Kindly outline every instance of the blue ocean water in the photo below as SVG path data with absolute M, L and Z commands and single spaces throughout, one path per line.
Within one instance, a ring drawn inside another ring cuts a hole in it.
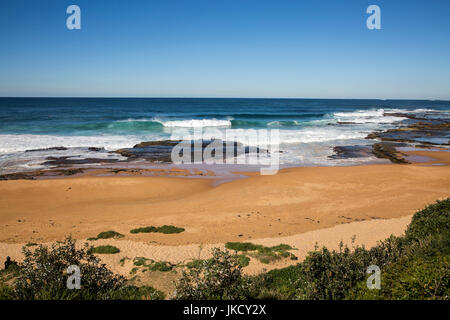
M 197 128 L 218 130 L 269 129 L 279 129 L 284 152 L 282 159 L 285 163 L 296 163 L 301 162 L 306 165 L 325 164 L 333 146 L 360 143 L 370 143 L 363 139 L 370 132 L 395 126 L 406 119 L 400 117 L 386 116 L 385 112 L 405 112 L 420 113 L 450 110 L 450 101 L 376 100 L 294 99 L 239 99 L 173 98 L 0 98 L 0 160 L 2 165 L 17 158 L 24 159 L 23 151 L 60 146 L 72 148 L 100 147 L 110 150 L 132 146 L 143 141 L 171 139 L 175 131 L 192 132 Z M 73 155 L 82 152 L 78 149 Z

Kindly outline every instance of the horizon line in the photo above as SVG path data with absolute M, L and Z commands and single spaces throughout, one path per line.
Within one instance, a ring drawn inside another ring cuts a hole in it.
M 45 99 L 260 99 L 299 100 L 368 100 L 391 101 L 399 100 L 410 101 L 433 101 L 450 102 L 450 100 L 445 99 L 441 99 L 419 98 L 328 98 L 306 97 L 210 97 L 204 96 L 202 97 L 190 96 L 132 96 L 0 96 L 0 99 L 18 99 L 22 98 L 29 99 L 34 99 L 38 98 Z

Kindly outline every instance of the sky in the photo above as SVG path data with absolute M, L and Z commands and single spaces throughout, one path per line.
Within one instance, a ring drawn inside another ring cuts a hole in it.
M 132 1 L 110 0 L 52 0 L 30 1 L 15 0 L 0 2 L 0 96 L 93 97 L 249 97 L 328 98 L 431 99 L 450 100 L 450 1 L 446 0 L 345 0 L 272 0 L 190 0 Z M 369 30 L 366 26 L 367 6 L 377 4 L 381 10 L 381 30 Z M 68 30 L 66 26 L 67 7 L 74 4 L 81 8 L 81 30 Z

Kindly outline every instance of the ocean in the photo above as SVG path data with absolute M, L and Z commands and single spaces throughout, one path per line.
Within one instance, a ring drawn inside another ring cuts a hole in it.
M 413 114 L 447 114 L 450 109 L 450 101 L 310 99 L 248 99 L 196 98 L 0 98 L 0 164 L 2 172 L 9 172 L 42 168 L 42 163 L 46 157 L 53 155 L 72 157 L 92 157 L 92 147 L 104 148 L 104 152 L 96 152 L 95 157 L 116 158 L 121 156 L 109 152 L 121 148 L 129 148 L 140 142 L 171 139 L 174 135 L 187 134 L 195 135 L 198 130 L 235 130 L 239 132 L 249 129 L 259 130 L 279 129 L 282 153 L 280 159 L 282 165 L 346 165 L 364 161 L 373 161 L 377 159 L 330 159 L 334 146 L 362 145 L 374 143 L 364 138 L 371 132 L 392 128 L 407 122 L 408 118 L 385 115 L 385 113 L 407 112 Z M 30 150 L 54 148 L 66 146 L 66 150 L 55 151 L 25 152 Z M 248 144 L 253 142 L 242 139 L 241 143 Z

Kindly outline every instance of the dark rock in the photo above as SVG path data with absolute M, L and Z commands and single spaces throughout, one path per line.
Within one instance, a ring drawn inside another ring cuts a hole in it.
M 372 153 L 378 158 L 385 158 L 390 160 L 391 162 L 396 163 L 408 164 L 409 162 L 404 159 L 404 154 L 396 150 L 396 148 L 391 144 L 380 142 L 381 143 L 376 143 L 372 145 Z
M 153 146 L 174 146 L 181 142 L 181 140 L 163 140 L 161 141 L 154 141 L 142 142 L 138 144 L 137 144 L 132 148 L 141 148 Z
M 418 117 L 417 115 L 409 113 L 391 112 L 384 112 L 383 115 L 384 116 L 400 117 L 405 118 L 416 120 L 427 120 L 426 118 Z
M 60 146 L 62 147 L 53 147 L 49 148 L 35 149 L 27 150 L 24 152 L 28 152 L 45 151 L 61 151 L 68 150 L 66 149 L 68 148 Z
M 328 157 L 331 159 L 340 159 L 359 158 L 368 157 L 372 156 L 372 149 L 370 145 L 353 145 L 349 146 L 337 146 L 333 148 L 334 154 Z
M 106 159 L 96 158 L 76 159 L 72 159 L 71 160 L 69 156 L 66 156 L 62 157 L 47 157 L 46 160 L 48 160 L 42 164 L 45 165 L 51 165 L 64 166 L 77 165 L 84 164 L 105 163 L 113 163 L 119 161 L 116 159 Z
M 80 168 L 76 168 L 72 169 L 62 170 L 53 171 L 60 174 L 61 175 L 68 176 L 78 174 L 80 174 L 84 172 L 84 170 Z
M 154 141 L 144 142 L 137 144 L 132 148 L 127 148 L 119 149 L 114 152 L 128 158 L 128 160 L 143 159 L 153 162 L 163 162 L 168 163 L 172 162 L 171 156 L 173 148 L 180 143 L 184 143 L 186 150 L 191 149 L 190 158 L 192 162 L 194 158 L 194 145 L 199 141 L 187 141 L 183 142 L 178 140 L 165 140 L 163 141 Z M 231 151 L 235 157 L 242 154 L 253 152 L 258 153 L 264 151 L 257 148 L 245 147 L 241 144 L 236 142 L 230 143 L 231 147 L 227 145 L 227 142 L 223 141 L 222 144 L 223 149 L 222 150 L 224 158 L 227 154 L 227 150 Z M 203 156 L 204 149 L 210 145 L 212 141 L 206 140 L 201 141 L 202 154 Z M 212 151 L 212 156 L 215 156 L 215 150 Z M 232 150 L 228 149 L 232 147 Z
M 378 139 L 382 141 L 403 142 L 425 145 L 423 144 L 436 145 L 449 145 L 450 131 L 450 119 L 431 119 L 433 120 L 419 121 L 402 127 L 379 132 L 371 132 L 365 139 Z
M 80 168 L 74 168 L 72 169 L 67 169 L 45 170 L 40 170 L 28 172 L 19 173 L 15 173 L 0 175 L 0 180 L 36 180 L 37 177 L 47 177 L 64 176 L 68 176 L 82 173 L 85 171 Z
M 35 178 L 34 176 L 29 174 L 30 173 L 10 173 L 12 174 L 8 174 L 0 175 L 0 180 L 35 180 Z

